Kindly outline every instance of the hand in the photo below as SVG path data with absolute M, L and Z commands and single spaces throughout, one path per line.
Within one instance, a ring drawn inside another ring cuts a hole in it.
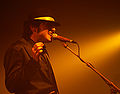
M 37 42 L 39 43 L 35 43 L 32 49 L 33 57 L 34 60 L 38 61 L 39 60 L 39 56 L 42 52 L 43 54 L 43 48 L 44 44 L 41 42 Z

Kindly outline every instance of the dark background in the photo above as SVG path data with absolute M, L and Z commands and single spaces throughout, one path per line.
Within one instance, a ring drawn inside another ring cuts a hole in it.
M 120 65 L 120 0 L 86 0 L 82 1 L 78 0 L 54 0 L 56 1 L 50 0 L 32 0 L 24 1 L 10 0 L 8 1 L 1 1 L 0 6 L 1 11 L 0 12 L 0 24 L 1 28 L 0 33 L 0 61 L 0 94 L 9 94 L 5 87 L 4 80 L 5 77 L 4 74 L 3 62 L 4 54 L 9 45 L 22 36 L 20 35 L 23 31 L 23 22 L 27 19 L 27 15 L 30 11 L 35 10 L 38 8 L 48 8 L 52 10 L 57 20 L 61 25 L 57 32 L 61 35 L 76 40 L 80 44 L 81 52 L 81 56 L 85 61 L 90 62 L 101 72 L 108 78 L 112 80 L 116 85 L 120 87 L 120 73 L 119 69 Z M 50 53 L 52 65 L 54 70 L 59 89 L 61 94 L 110 94 L 109 88 L 99 76 L 94 72 L 89 69 L 86 65 L 81 63 L 76 57 L 63 47 L 62 43 L 57 41 L 53 41 L 53 43 L 47 44 L 48 48 L 48 52 Z M 76 49 L 76 46 L 73 44 L 69 44 L 72 49 Z

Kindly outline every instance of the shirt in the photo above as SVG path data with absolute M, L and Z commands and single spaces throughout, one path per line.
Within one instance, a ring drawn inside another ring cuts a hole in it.
M 48 94 L 53 91 L 55 91 L 55 93 L 53 94 L 57 94 L 58 90 L 55 79 L 53 71 L 50 63 L 48 57 L 47 51 L 48 50 L 44 49 L 43 54 L 40 54 L 38 63 L 37 61 L 35 61 L 32 57 L 32 48 L 34 44 L 34 42 L 30 39 L 26 39 L 22 38 L 14 43 L 7 51 L 5 55 L 4 61 L 5 75 L 5 82 L 6 88 L 7 88 L 9 92 L 17 94 Z

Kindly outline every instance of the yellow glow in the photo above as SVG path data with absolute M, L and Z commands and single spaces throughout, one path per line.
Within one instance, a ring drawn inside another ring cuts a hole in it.
M 50 17 L 38 17 L 33 19 L 38 20 L 40 20 L 51 21 L 55 22 L 54 18 Z
M 99 60 L 106 57 L 109 57 L 110 53 L 111 55 L 113 51 L 114 53 L 114 51 L 119 49 L 120 47 L 120 33 L 116 33 L 118 34 L 113 34 L 109 36 L 103 37 L 105 38 L 95 39 L 97 40 L 92 43 L 86 44 L 90 46 L 86 46 L 89 47 L 85 49 L 86 54 L 87 52 L 86 56 L 87 58 L 92 59 L 92 57 L 94 57 L 98 60 L 99 58 Z

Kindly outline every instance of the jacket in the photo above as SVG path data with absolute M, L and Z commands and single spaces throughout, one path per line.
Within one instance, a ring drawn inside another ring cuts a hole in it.
M 13 43 L 7 51 L 4 58 L 5 77 L 5 82 L 6 88 L 7 88 L 9 92 L 17 94 L 49 94 L 50 92 L 55 91 L 55 93 L 53 94 L 57 94 L 58 90 L 55 79 L 53 71 L 50 63 L 48 57 L 47 51 L 45 48 L 43 54 L 40 54 L 39 58 L 39 62 L 36 62 L 32 57 L 32 48 L 34 44 L 34 43 L 31 39 L 27 39 L 23 38 Z

